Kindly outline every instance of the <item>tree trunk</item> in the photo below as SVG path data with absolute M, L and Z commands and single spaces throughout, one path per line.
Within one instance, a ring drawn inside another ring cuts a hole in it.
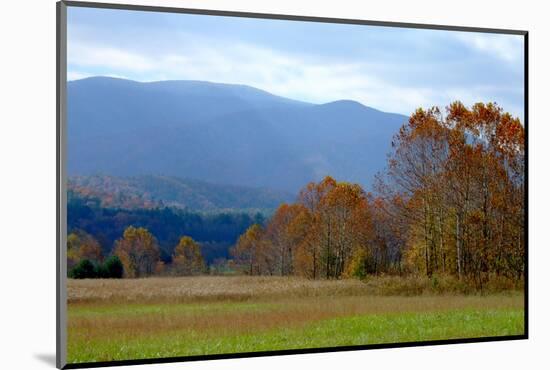
M 425 247 L 425 255 L 426 273 L 429 278 L 431 276 L 430 265 L 429 247 L 428 228 L 428 212 L 426 204 L 424 207 L 424 225 Z
M 461 242 L 460 237 L 461 239 L 460 230 L 460 219 L 461 217 L 457 211 L 456 218 L 456 232 L 455 236 L 456 240 L 456 262 L 458 278 L 461 279 L 462 275 L 462 268 L 461 257 L 462 259 L 461 252 Z

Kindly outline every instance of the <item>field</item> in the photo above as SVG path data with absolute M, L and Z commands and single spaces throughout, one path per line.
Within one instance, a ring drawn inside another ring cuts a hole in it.
M 523 293 L 519 291 L 481 295 L 447 294 L 419 290 L 416 295 L 384 295 L 400 291 L 388 289 L 388 281 L 366 283 L 356 280 L 315 281 L 296 278 L 270 277 L 226 277 L 205 276 L 195 277 L 106 280 L 68 280 L 68 359 L 70 363 L 244 352 L 450 339 L 524 334 Z

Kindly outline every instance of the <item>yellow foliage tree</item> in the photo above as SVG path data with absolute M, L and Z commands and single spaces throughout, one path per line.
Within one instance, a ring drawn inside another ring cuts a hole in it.
M 129 226 L 124 232 L 123 237 L 115 242 L 114 254 L 119 257 L 124 267 L 124 272 L 126 277 L 135 278 L 143 277 L 151 275 L 155 272 L 160 255 L 160 251 L 156 240 L 152 234 L 145 228 Z
M 201 251 L 200 245 L 191 238 L 187 236 L 183 236 L 174 250 L 174 253 L 172 257 L 172 270 L 174 274 L 181 275 L 196 275 L 205 271 L 206 266 Z

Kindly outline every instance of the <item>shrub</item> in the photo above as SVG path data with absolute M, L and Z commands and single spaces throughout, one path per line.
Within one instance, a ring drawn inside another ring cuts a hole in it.
M 119 258 L 113 255 L 106 260 L 103 264 L 99 263 L 94 263 L 87 259 L 81 260 L 77 265 L 70 269 L 68 274 L 69 278 L 79 279 L 98 278 L 122 278 L 123 274 L 123 265 Z
M 358 278 L 362 280 L 366 278 L 367 272 L 366 266 L 368 261 L 368 257 L 366 253 L 363 249 L 361 249 L 354 254 L 344 273 L 344 277 L 351 277 Z
M 69 271 L 69 278 L 80 279 L 93 278 L 97 277 L 97 271 L 96 267 L 91 261 L 87 259 L 83 259 L 74 267 Z
M 101 272 L 100 277 L 107 278 L 122 278 L 124 270 L 123 269 L 123 265 L 121 261 L 118 256 L 114 255 L 106 259 L 103 265 L 100 266 Z

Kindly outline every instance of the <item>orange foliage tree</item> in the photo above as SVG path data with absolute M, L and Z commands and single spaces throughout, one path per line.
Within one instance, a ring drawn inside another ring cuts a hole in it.
M 520 278 L 523 271 L 524 245 L 524 130 L 519 120 L 492 103 L 486 104 L 479 103 L 468 109 L 458 101 L 447 107 L 445 116 L 436 107 L 426 111 L 418 109 L 395 137 L 389 161 L 389 169 L 382 186 L 386 191 L 386 200 L 391 196 L 397 196 L 405 200 L 397 219 L 407 222 L 406 252 L 413 268 L 423 272 L 429 276 L 435 273 L 453 273 L 460 278 L 466 276 L 474 280 L 480 288 L 491 274 Z
M 246 274 L 251 275 L 258 275 L 267 274 L 272 275 L 274 270 L 273 266 L 266 253 L 266 244 L 264 238 L 264 230 L 259 224 L 254 224 L 248 228 L 244 234 L 240 236 L 234 248 L 232 248 L 231 253 L 233 255 L 235 264 Z
M 257 225 L 253 225 L 241 237 L 232 252 L 238 265 L 248 274 L 275 274 L 286 275 L 295 274 L 315 278 L 339 278 L 345 274 L 354 256 L 361 254 L 359 250 L 368 250 L 371 233 L 371 219 L 367 196 L 359 185 L 336 181 L 332 177 L 327 177 L 320 182 L 307 184 L 300 194 L 298 202 L 294 204 L 284 204 L 280 206 L 264 229 Z

